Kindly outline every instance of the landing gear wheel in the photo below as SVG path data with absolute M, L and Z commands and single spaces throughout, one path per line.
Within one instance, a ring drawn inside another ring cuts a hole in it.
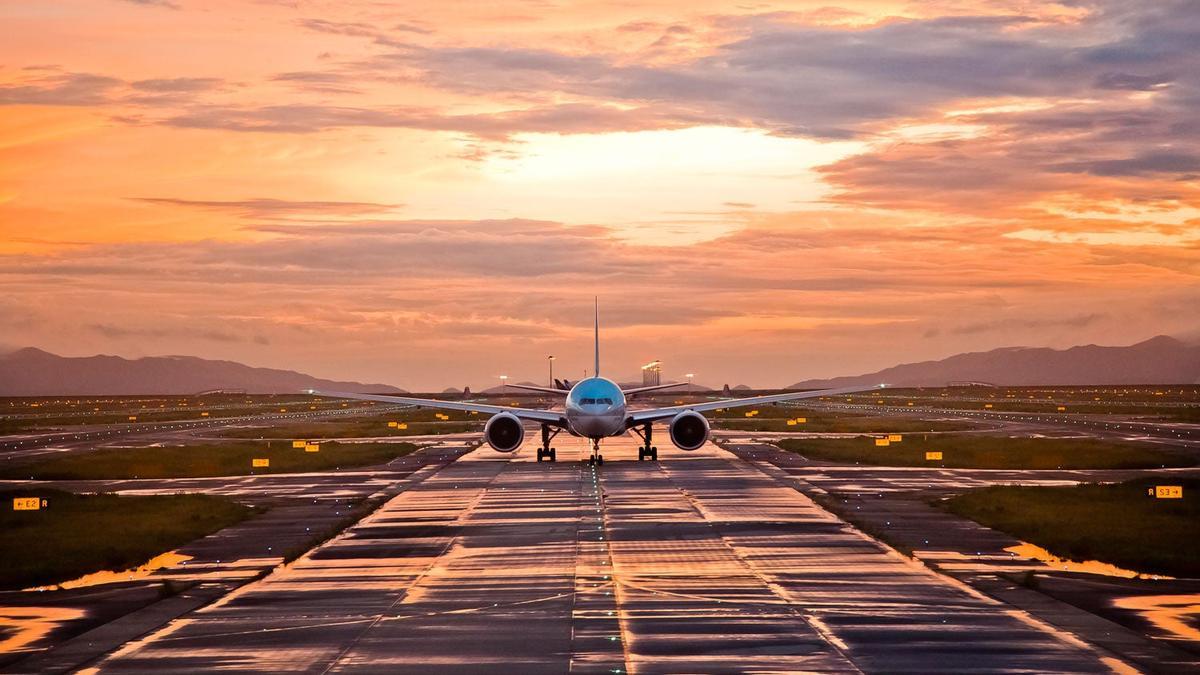
M 596 461 L 598 465 L 603 465 L 604 461 L 603 455 L 597 455 Z
M 636 427 L 631 427 L 631 431 L 639 436 L 643 441 L 643 445 L 638 448 L 638 460 L 642 461 L 646 460 L 657 461 L 657 448 L 651 445 L 652 433 L 652 424 L 646 423 L 640 430 Z
M 558 434 L 560 430 L 556 428 L 552 433 L 549 425 L 543 424 L 541 428 L 541 445 L 537 451 L 537 461 L 540 462 L 547 460 L 552 462 L 556 461 L 556 453 L 555 448 L 550 447 L 550 441 Z

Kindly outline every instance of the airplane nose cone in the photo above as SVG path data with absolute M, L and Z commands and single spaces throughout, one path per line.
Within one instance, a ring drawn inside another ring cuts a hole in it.
M 572 421 L 572 427 L 578 433 L 585 436 L 594 437 L 608 436 L 615 433 L 614 426 L 614 418 L 610 415 L 580 415 Z

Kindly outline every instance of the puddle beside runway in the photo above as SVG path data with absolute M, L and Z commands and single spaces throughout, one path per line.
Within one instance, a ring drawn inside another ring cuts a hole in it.
M 1016 555 L 1037 560 L 1059 571 L 1077 572 L 1127 578 L 1138 578 L 1171 580 L 1175 577 L 1142 573 L 1136 571 L 1124 569 L 1114 565 L 1095 560 L 1083 561 L 1074 561 L 1056 556 L 1045 549 L 1029 543 L 1022 544 L 1004 549 Z
M 1134 611 L 1167 634 L 1167 638 L 1200 643 L 1200 594 L 1183 594 L 1181 595 L 1153 595 L 1133 596 L 1115 599 L 1112 604 L 1118 608 Z
M 70 589 L 103 584 L 124 582 L 147 578 L 152 574 L 161 569 L 171 567 L 191 560 L 191 556 L 180 554 L 176 551 L 171 551 L 159 555 L 136 567 L 122 571 L 102 570 L 60 583 L 22 589 L 26 591 L 49 591 L 61 589 Z
M 0 607 L 0 628 L 5 629 L 0 634 L 0 653 L 11 653 L 29 649 L 61 625 L 85 616 L 86 612 L 81 609 L 69 607 Z

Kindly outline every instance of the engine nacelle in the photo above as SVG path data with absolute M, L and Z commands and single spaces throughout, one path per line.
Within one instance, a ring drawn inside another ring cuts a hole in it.
M 669 434 L 672 442 L 678 447 L 686 451 L 692 451 L 698 449 L 708 440 L 710 428 L 706 418 L 702 415 L 694 411 L 684 411 L 676 415 L 669 424 Z
M 524 428 L 519 418 L 509 412 L 502 412 L 491 417 L 487 422 L 484 429 L 484 437 L 486 441 L 494 450 L 505 453 L 513 452 L 522 444 L 524 436 Z

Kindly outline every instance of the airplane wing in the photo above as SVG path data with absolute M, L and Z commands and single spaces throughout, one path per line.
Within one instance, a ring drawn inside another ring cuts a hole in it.
M 678 413 L 689 410 L 699 412 L 781 402 L 826 396 L 833 396 L 881 389 L 887 386 L 881 384 L 868 387 L 863 386 L 789 393 L 736 399 L 717 400 L 694 404 L 652 409 L 632 411 L 629 415 L 630 426 L 673 417 Z
M 565 396 L 570 392 L 566 390 L 547 387 L 542 387 L 534 385 L 512 384 L 508 384 L 504 386 L 520 389 L 555 394 Z
M 687 386 L 687 383 L 672 383 L 666 384 L 652 385 L 622 390 L 622 393 L 626 395 L 632 395 L 657 390 L 685 386 Z
M 391 403 L 420 407 L 483 413 L 487 414 L 510 413 L 523 420 L 540 422 L 562 427 L 566 427 L 566 420 L 563 413 L 555 411 L 530 409 L 465 402 L 458 402 L 408 397 L 322 391 L 309 389 L 303 393 L 319 396 Z

